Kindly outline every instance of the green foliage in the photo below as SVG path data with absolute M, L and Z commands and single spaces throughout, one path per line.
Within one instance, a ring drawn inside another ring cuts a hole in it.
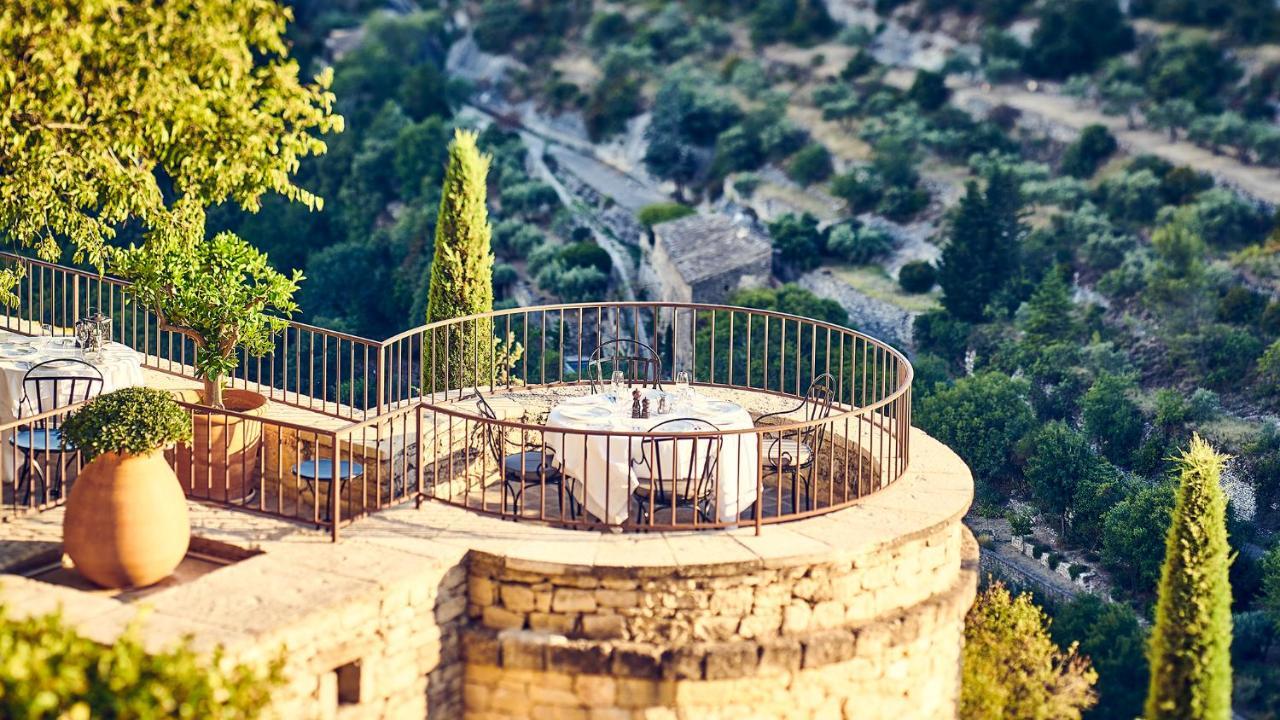
M 97 397 L 71 415 L 61 427 L 65 442 L 81 451 L 86 462 L 103 453 L 110 452 L 127 455 L 143 454 L 191 439 L 192 421 L 168 392 L 142 387 L 130 387 L 117 390 Z
M 1148 683 L 1148 668 L 1145 654 L 1146 634 L 1133 610 L 1127 604 L 1109 602 L 1095 595 L 1086 593 L 1077 596 L 1057 609 L 1050 629 L 1053 638 L 1060 646 L 1078 642 L 1080 654 L 1089 658 L 1098 675 L 1098 704 L 1085 715 L 1091 720 L 1131 720 L 1141 715 L 1145 689 Z
M 1117 150 L 1117 143 L 1114 137 L 1105 126 L 1094 124 L 1085 127 L 1076 141 L 1067 147 L 1062 160 L 1061 169 L 1063 173 L 1079 178 L 1089 178 L 1094 174 L 1099 166 Z
M 918 70 L 912 85 L 908 92 L 908 98 L 913 101 L 925 112 L 932 112 L 944 106 L 950 97 L 950 92 L 945 83 L 946 78 L 945 74 L 923 70 Z
M 817 228 L 818 222 L 817 218 L 807 212 L 801 215 L 787 213 L 768 223 L 768 229 L 774 249 L 783 261 L 799 269 L 806 270 L 817 266 L 820 260 L 823 240 Z
M 1194 437 L 1188 450 L 1178 459 L 1181 476 L 1176 505 L 1168 535 L 1150 651 L 1152 673 L 1144 715 L 1151 720 L 1227 720 L 1231 717 L 1231 588 L 1228 577 L 1230 554 L 1226 524 L 1227 501 L 1219 480 L 1225 458 L 1198 437 Z
M 1175 502 L 1175 491 L 1170 483 L 1160 482 L 1140 487 L 1105 513 L 1103 524 L 1101 558 L 1120 587 L 1141 596 L 1153 592 L 1159 579 L 1164 545 Z
M 1061 272 L 1054 268 L 1049 270 L 1027 303 L 1027 311 L 1023 325 L 1025 345 L 1044 346 L 1060 341 L 1071 339 L 1076 333 L 1078 326 L 1075 316 L 1075 308 L 1070 295 L 1070 290 Z
M 1085 395 L 1082 402 L 1084 425 L 1089 437 L 1096 443 L 1105 457 L 1119 465 L 1125 465 L 1131 458 L 1142 438 L 1144 426 L 1141 412 L 1132 396 L 1137 389 L 1131 377 L 1102 372 Z
M 1027 438 L 1028 453 L 1024 473 L 1038 507 L 1044 512 L 1057 517 L 1061 531 L 1066 532 L 1068 520 L 1079 482 L 1083 479 L 1097 476 L 1104 461 L 1096 456 L 1085 436 L 1059 421 L 1044 424 Z
M 320 73 L 312 84 L 301 84 L 284 37 L 289 10 L 273 0 L 195 0 L 179 5 L 110 1 L 52 0 L 8 5 L 0 29 L 0 155 L 0 234 L 50 260 L 58 259 L 63 238 L 74 247 L 74 260 L 103 267 L 109 255 L 106 244 L 127 221 L 137 221 L 146 232 L 163 232 L 196 244 L 204 234 L 204 209 L 231 199 L 249 211 L 258 211 L 264 193 L 273 192 L 317 209 L 321 200 L 292 182 L 299 159 L 327 150 L 319 134 L 341 130 L 342 118 L 334 114 L 329 72 Z M 6 299 L 18 276 L 13 268 L 0 271 L 0 296 Z
M 936 269 L 929 261 L 917 260 L 905 264 L 900 268 L 898 280 L 901 288 L 906 292 L 915 294 L 929 292 L 936 283 L 937 275 Z
M 1051 621 L 1026 593 L 1014 598 L 1002 584 L 996 583 L 980 595 L 966 617 L 959 718 L 966 720 L 997 720 L 1001 718 L 1038 718 L 1044 720 L 1080 720 L 1083 712 L 1095 704 L 1096 696 L 1093 688 L 1098 676 L 1088 660 L 1080 656 L 1074 643 L 1064 651 L 1049 636 Z
M 1162 223 L 1183 222 L 1208 244 L 1218 248 L 1235 248 L 1265 239 L 1273 224 L 1271 215 L 1264 207 L 1243 198 L 1232 191 L 1224 188 L 1213 188 L 1200 193 L 1192 204 L 1162 213 L 1160 219 Z
M 1063 0 L 1042 4 L 1039 16 L 1040 21 L 1033 35 L 1025 56 L 1024 66 L 1028 73 L 1041 77 L 1063 79 L 1072 75 L 1091 71 L 1107 58 L 1133 48 L 1135 38 L 1133 29 L 1125 20 L 1115 0 Z
M 1280 635 L 1280 545 L 1274 545 L 1264 556 L 1261 564 L 1262 568 L 1262 594 L 1261 607 L 1274 628 L 1276 633 Z
M 982 320 L 989 304 L 1015 273 L 1018 262 L 1018 249 L 1025 231 L 1020 215 L 1021 202 L 1016 184 L 1011 174 L 998 169 L 991 175 L 986 193 L 982 193 L 972 181 L 951 217 L 948 228 L 948 241 L 943 250 L 939 271 L 939 282 L 943 289 L 943 305 L 957 318 L 972 322 Z
M 491 233 L 486 206 L 486 181 L 491 159 L 477 150 L 475 133 L 458 130 L 449 148 L 449 161 L 445 176 L 443 194 L 436 225 L 435 254 L 432 262 L 426 320 L 430 323 L 491 311 L 493 304 Z M 438 389 L 468 386 L 489 381 L 493 339 L 491 321 L 483 320 L 468 325 L 439 340 L 440 348 L 431 350 L 440 360 L 430 387 Z
M 959 379 L 952 387 L 939 390 L 923 401 L 919 418 L 920 426 L 958 453 L 970 467 L 980 491 L 989 493 L 994 487 L 1012 478 L 1012 457 L 1018 443 L 1034 426 L 1034 418 L 1027 400 L 1027 383 L 996 372 L 987 372 Z
M 266 255 L 232 233 L 222 232 L 203 242 L 187 243 L 180 237 L 153 236 L 145 245 L 116 253 L 112 263 L 121 278 L 132 282 L 129 292 L 158 315 L 162 327 L 189 335 L 196 344 L 195 369 L 205 381 L 205 402 L 221 408 L 222 378 L 239 366 L 238 349 L 253 357 L 260 357 L 275 350 L 274 337 L 287 327 L 287 317 L 298 310 L 293 298 L 303 274 L 296 270 L 289 277 L 273 269 Z
M 637 212 L 637 221 L 647 229 L 651 229 L 655 225 L 689 216 L 696 213 L 695 208 L 679 203 L 671 202 L 667 203 L 657 203 L 645 206 Z
M 811 143 L 795 153 L 788 166 L 788 173 L 791 179 L 802 185 L 809 185 L 826 180 L 831 175 L 833 168 L 830 152 L 821 143 Z
M 748 20 L 753 41 L 760 45 L 783 41 L 800 45 L 808 44 L 831 37 L 837 31 L 837 25 L 827 12 L 826 4 L 820 0 L 757 0 Z
M 1161 192 L 1161 181 L 1149 170 L 1143 169 L 1136 172 L 1124 172 L 1106 177 L 1098 188 L 1098 194 L 1105 209 L 1112 219 L 1120 223 L 1145 224 L 1154 219 L 1162 203 Z
M 919 349 L 936 354 L 946 359 L 955 367 L 959 367 L 968 348 L 969 337 L 973 326 L 954 317 L 944 310 L 939 309 L 930 311 L 917 316 L 913 322 L 913 335 Z
M 890 251 L 894 245 L 894 238 L 890 233 L 879 227 L 869 226 L 853 220 L 830 229 L 826 243 L 828 252 L 848 262 L 856 264 L 866 264 Z
M 612 261 L 607 251 L 593 242 L 570 243 L 562 248 L 559 255 L 561 261 L 569 268 L 582 267 L 593 267 L 607 276 L 612 270 Z
M 1139 55 L 1140 76 L 1144 79 L 1147 95 L 1155 103 L 1185 102 L 1202 111 L 1213 109 L 1219 94 L 1241 76 L 1241 70 L 1223 49 L 1216 46 L 1208 37 L 1198 33 L 1172 33 L 1143 48 Z M 1184 105 L 1174 108 L 1180 116 L 1178 125 L 1186 126 L 1191 119 L 1185 115 Z
M 204 658 L 185 643 L 157 652 L 148 652 L 137 625 L 129 628 L 112 645 L 104 645 L 76 633 L 58 613 L 18 619 L 0 618 L 0 649 L 7 661 L 0 670 L 0 717 L 31 720 L 98 718 L 253 720 L 267 715 L 276 689 L 283 684 L 283 656 L 264 668 L 225 662 L 221 649 Z

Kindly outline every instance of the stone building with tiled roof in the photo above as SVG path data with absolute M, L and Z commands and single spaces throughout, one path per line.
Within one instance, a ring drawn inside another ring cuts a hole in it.
M 654 226 L 650 262 L 654 277 L 650 279 L 655 299 L 678 302 L 723 303 L 737 288 L 766 286 L 771 278 L 772 249 L 768 238 L 746 222 L 738 222 L 724 213 L 693 215 Z

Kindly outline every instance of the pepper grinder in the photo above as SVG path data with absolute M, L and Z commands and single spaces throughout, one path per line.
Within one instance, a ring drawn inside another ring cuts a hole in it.
M 637 419 L 641 417 L 641 406 L 640 391 L 638 390 L 633 390 L 632 397 L 632 418 Z
M 647 398 L 645 398 L 642 403 L 641 417 L 645 419 L 650 418 L 650 400 Z

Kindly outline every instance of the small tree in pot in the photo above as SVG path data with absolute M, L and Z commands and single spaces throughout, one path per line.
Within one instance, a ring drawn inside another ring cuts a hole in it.
M 88 462 L 72 486 L 64 517 L 64 549 L 82 575 L 100 586 L 117 588 L 147 586 L 168 576 L 187 553 L 190 531 L 185 498 L 174 472 L 162 454 L 165 448 L 192 438 L 192 420 L 167 392 L 140 387 L 120 389 L 92 400 L 63 423 L 61 430 L 66 447 L 75 447 Z
M 260 357 L 274 350 L 274 337 L 287 327 L 287 317 L 299 309 L 293 298 L 303 275 L 295 269 L 290 277 L 270 267 L 267 256 L 231 232 L 222 232 L 207 240 L 184 243 L 181 239 L 153 241 L 117 254 L 113 266 L 123 278 L 133 283 L 130 289 L 137 299 L 157 314 L 161 329 L 179 332 L 191 338 L 196 345 L 195 370 L 205 382 L 204 402 L 215 408 L 223 409 L 223 379 L 239 365 L 236 350 L 242 348 L 252 357 Z
M 296 270 L 289 277 L 270 267 L 267 256 L 231 232 L 222 232 L 209 239 L 189 239 L 181 230 L 172 236 L 153 234 L 142 247 L 118 252 L 112 265 L 123 278 L 132 281 L 131 292 L 158 315 L 160 328 L 185 334 L 196 343 L 195 368 L 205 385 L 199 401 L 212 409 L 196 421 L 192 443 L 179 446 L 175 462 L 183 488 L 193 497 L 235 503 L 255 494 L 258 469 L 257 458 L 262 440 L 262 423 L 244 416 L 257 413 L 267 402 L 264 396 L 247 390 L 224 390 L 224 378 L 238 366 L 237 349 L 243 349 L 249 356 L 259 357 L 274 350 L 274 337 L 288 325 L 285 316 L 298 311 L 293 297 L 303 276 Z

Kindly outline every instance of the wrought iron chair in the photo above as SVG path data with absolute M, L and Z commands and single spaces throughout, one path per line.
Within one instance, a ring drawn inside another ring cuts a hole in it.
M 23 395 L 19 404 L 19 418 L 34 417 L 91 399 L 101 393 L 104 383 L 103 375 L 95 366 L 73 357 L 43 361 L 27 370 L 22 379 Z M 32 421 L 28 426 L 17 429 L 9 441 L 23 456 L 21 469 L 17 472 L 15 494 L 23 493 L 22 504 L 29 504 L 33 484 L 37 477 L 42 484 L 42 502 L 49 497 L 58 498 L 62 495 L 61 476 L 57 485 L 51 486 L 42 466 L 35 461 L 35 453 L 44 453 L 46 465 L 50 454 L 62 455 L 74 453 L 77 449 L 64 441 L 61 433 L 62 415 Z M 58 468 L 64 467 L 60 460 Z
M 332 514 L 327 489 L 335 477 L 332 458 L 313 459 L 312 441 L 301 441 L 300 456 L 305 458 L 292 466 L 291 472 L 303 481 L 311 494 L 322 501 L 321 521 L 331 522 Z M 361 463 L 341 459 L 338 464 L 339 496 L 341 498 L 351 480 L 363 477 L 365 469 Z
M 663 369 L 661 359 L 651 346 L 643 342 L 626 337 L 606 341 L 597 346 L 590 356 L 587 373 L 592 394 L 602 392 L 611 379 L 613 372 L 620 371 L 625 374 L 628 386 L 634 386 L 660 388 Z M 604 372 L 607 364 L 609 373 Z
M 790 476 L 793 502 L 798 503 L 798 485 L 803 484 L 806 509 L 812 509 L 812 470 L 815 461 L 824 448 L 829 430 L 829 423 L 819 422 L 788 433 L 764 433 L 762 437 L 765 446 L 761 461 L 767 475 L 772 473 L 778 476 Z M 836 394 L 834 376 L 825 372 L 812 380 L 801 403 L 797 407 L 760 416 L 755 422 L 758 428 L 762 421 L 774 417 L 791 417 L 800 412 L 805 422 L 824 420 L 830 416 Z
M 523 493 L 528 486 L 548 487 L 555 486 L 562 487 L 570 518 L 576 518 L 578 509 L 574 497 L 563 481 L 564 477 L 556 462 L 554 449 L 542 443 L 513 444 L 519 450 L 513 453 L 507 452 L 511 444 L 504 428 L 493 423 L 481 423 L 478 428 L 481 444 L 489 450 L 502 473 L 506 498 L 510 498 L 510 508 L 513 513 L 518 511 Z M 488 420 L 498 420 L 497 414 L 480 391 L 476 389 L 476 403 L 480 413 Z
M 643 524 L 655 519 L 662 508 L 668 509 L 674 519 L 680 508 L 691 508 L 703 522 L 715 522 L 715 514 L 712 505 L 714 491 L 718 477 L 718 462 L 724 439 L 718 435 L 702 435 L 691 437 L 682 437 L 673 433 L 716 433 L 720 429 L 713 424 L 696 418 L 678 418 L 658 423 L 647 431 L 656 437 L 645 437 L 641 457 L 632 464 L 648 466 L 650 476 L 639 479 L 639 484 L 632 493 L 639 506 L 639 521 Z M 687 460 L 681 457 L 681 443 L 689 448 Z M 664 431 L 674 435 L 661 436 Z

